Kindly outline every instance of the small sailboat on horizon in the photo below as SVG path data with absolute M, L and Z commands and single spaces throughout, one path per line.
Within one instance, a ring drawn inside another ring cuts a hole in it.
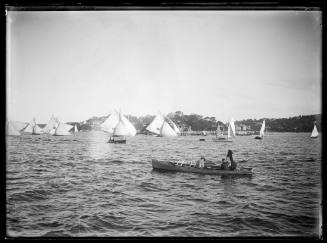
M 7 127 L 6 131 L 8 136 L 20 136 L 21 134 L 14 125 L 12 121 L 7 121 Z
M 314 128 L 313 129 L 310 137 L 314 139 L 317 138 L 318 138 L 319 134 L 316 126 L 316 122 L 314 122 Z
M 6 127 L 6 134 L 9 136 L 15 136 L 22 135 L 23 131 L 28 125 L 30 123 L 18 121 L 7 120 Z
M 228 125 L 227 133 L 227 137 L 223 135 L 223 133 L 220 128 L 219 123 L 218 121 L 218 124 L 216 134 L 216 138 L 214 138 L 214 141 L 219 142 L 232 142 L 232 136 L 234 136 L 235 138 L 236 134 L 234 120 L 232 117 Z
M 59 123 L 53 135 L 56 136 L 64 136 L 71 135 L 71 133 L 69 131 L 73 126 L 70 125 L 65 123 L 59 122 Z
M 49 121 L 46 125 L 42 130 L 43 132 L 44 133 L 52 135 L 56 132 L 55 131 L 59 124 L 59 120 L 53 115 L 52 115 Z
M 22 131 L 22 133 L 35 135 L 39 135 L 43 133 L 42 129 L 36 124 L 36 120 L 34 117 L 33 120 L 29 123 L 28 124 Z
M 263 139 L 264 135 L 265 125 L 265 120 L 263 120 L 263 123 L 262 123 L 259 136 L 255 136 L 255 139 Z

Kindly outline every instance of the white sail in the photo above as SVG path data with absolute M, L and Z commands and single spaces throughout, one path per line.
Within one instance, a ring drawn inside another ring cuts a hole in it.
M 16 121 L 10 121 L 10 122 L 14 127 L 17 131 L 21 131 L 27 127 L 28 123 L 24 122 Z
M 317 129 L 316 126 L 315 124 L 313 130 L 311 134 L 311 138 L 315 138 L 318 137 L 319 134 Z
M 231 138 L 231 126 L 229 123 L 227 137 L 228 139 Z
M 169 122 L 164 121 L 160 131 L 160 135 L 163 137 L 167 137 L 178 136 L 176 133 L 171 127 L 168 123 Z
M 114 131 L 114 129 L 117 125 L 119 121 L 119 115 L 115 110 L 100 126 L 102 130 L 109 133 L 113 133 Z
M 75 123 L 74 130 L 75 133 L 78 132 L 78 129 Z
M 176 124 L 169 118 L 167 116 L 167 118 L 172 125 L 173 126 L 173 130 L 174 130 L 176 134 L 180 134 L 180 131 Z
M 50 135 L 54 135 L 56 130 L 56 128 L 54 128 L 50 130 L 49 133 Z
M 121 118 L 123 122 L 127 127 L 129 131 L 129 135 L 127 136 L 135 136 L 137 132 L 133 124 L 122 114 L 121 113 Z
M 230 123 L 230 125 L 233 137 L 234 136 L 236 136 L 236 132 L 235 127 L 234 120 L 235 119 L 231 118 Z
M 53 116 L 52 116 L 49 121 L 43 129 L 42 129 L 44 133 L 50 133 L 51 130 L 56 127 L 58 122 L 57 121 L 55 117 Z
M 22 131 L 24 133 L 28 133 L 33 134 L 34 127 L 36 126 L 36 120 L 34 117 L 33 120 L 30 122 L 28 124 Z
M 260 132 L 260 137 L 263 137 L 264 136 L 265 124 L 265 120 L 264 120 L 261 127 Z
M 11 121 L 10 121 L 8 122 L 7 123 L 7 135 L 10 136 L 17 136 L 21 135 L 19 131 L 16 130 L 18 129 L 16 129 Z
M 31 123 L 29 123 L 22 131 L 22 132 L 27 133 L 33 133 L 33 127 Z
M 54 126 L 49 132 L 50 135 L 54 135 L 56 130 L 59 125 L 59 123 L 60 123 L 58 119 L 55 119 L 56 122 Z
M 61 136 L 66 135 L 70 135 L 72 134 L 68 131 L 74 126 L 68 124 L 62 123 L 60 122 L 58 126 L 55 131 L 54 135 Z
M 173 128 L 176 133 L 176 134 L 180 134 L 181 133 L 180 130 L 174 122 L 173 124 Z
M 42 133 L 42 129 L 36 124 L 35 125 L 33 128 L 33 134 L 38 135 Z
M 176 124 L 168 117 L 166 117 L 166 118 L 172 126 L 173 130 L 177 133 L 175 134 L 180 134 L 180 131 Z
M 147 130 L 158 135 L 160 135 L 160 131 L 162 127 L 164 122 L 164 118 L 162 114 L 158 114 L 153 120 L 146 128 L 146 130 Z
M 119 116 L 119 120 L 117 126 L 114 128 L 113 135 L 118 136 L 131 136 L 131 132 L 130 127 L 126 121 L 128 121 L 126 117 L 126 119 L 123 119 L 123 116 L 120 112 Z

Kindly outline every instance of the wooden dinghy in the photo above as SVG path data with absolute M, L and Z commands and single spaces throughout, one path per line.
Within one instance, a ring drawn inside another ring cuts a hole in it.
M 221 138 L 217 137 L 219 138 L 214 138 L 213 141 L 216 142 L 233 142 L 233 140 L 226 138 Z
M 221 175 L 252 175 L 253 173 L 253 168 L 242 167 L 238 168 L 235 170 L 224 170 L 220 169 L 220 166 L 213 166 L 201 168 L 195 167 L 192 163 L 182 162 L 160 161 L 156 159 L 152 159 L 152 165 L 153 169 L 167 171 L 187 172 L 194 173 L 204 174 Z

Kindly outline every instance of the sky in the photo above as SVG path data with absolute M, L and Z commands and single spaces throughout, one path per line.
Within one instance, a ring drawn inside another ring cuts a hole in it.
M 226 121 L 232 117 L 236 120 L 252 118 L 278 118 L 321 113 L 322 52 L 321 33 L 321 11 L 8 11 L 6 21 L 7 59 L 6 63 L 7 111 L 7 119 L 29 122 L 35 116 L 37 123 L 46 123 L 53 114 L 63 121 L 82 121 L 94 116 L 104 116 L 116 109 L 135 116 L 156 115 L 159 111 L 164 114 L 181 110 L 185 114 L 194 113 L 205 116 L 214 116 L 217 120 Z

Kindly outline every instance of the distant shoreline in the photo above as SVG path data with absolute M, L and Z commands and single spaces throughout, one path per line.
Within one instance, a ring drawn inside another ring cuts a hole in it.
M 321 114 L 314 115 L 310 115 L 276 119 L 272 118 L 250 119 L 235 121 L 236 133 L 240 133 L 240 136 L 257 135 L 261 127 L 263 120 L 265 120 L 267 132 L 277 132 L 308 133 L 312 131 L 314 122 L 316 123 L 318 131 L 321 131 Z M 203 131 L 210 132 L 215 132 L 217 129 L 218 124 L 223 132 L 227 132 L 227 124 L 224 123 L 218 120 L 214 117 L 206 117 L 196 114 L 187 115 L 180 111 L 176 111 L 167 115 L 178 127 L 182 133 L 192 132 L 199 133 Z M 85 121 L 79 122 L 66 122 L 69 124 L 74 125 L 76 124 L 79 130 L 100 130 L 100 124 L 104 122 L 110 115 L 106 116 L 98 117 L 95 116 Z M 125 115 L 135 127 L 139 133 L 146 133 L 145 129 L 155 117 L 154 115 L 149 115 L 138 117 L 130 115 Z

